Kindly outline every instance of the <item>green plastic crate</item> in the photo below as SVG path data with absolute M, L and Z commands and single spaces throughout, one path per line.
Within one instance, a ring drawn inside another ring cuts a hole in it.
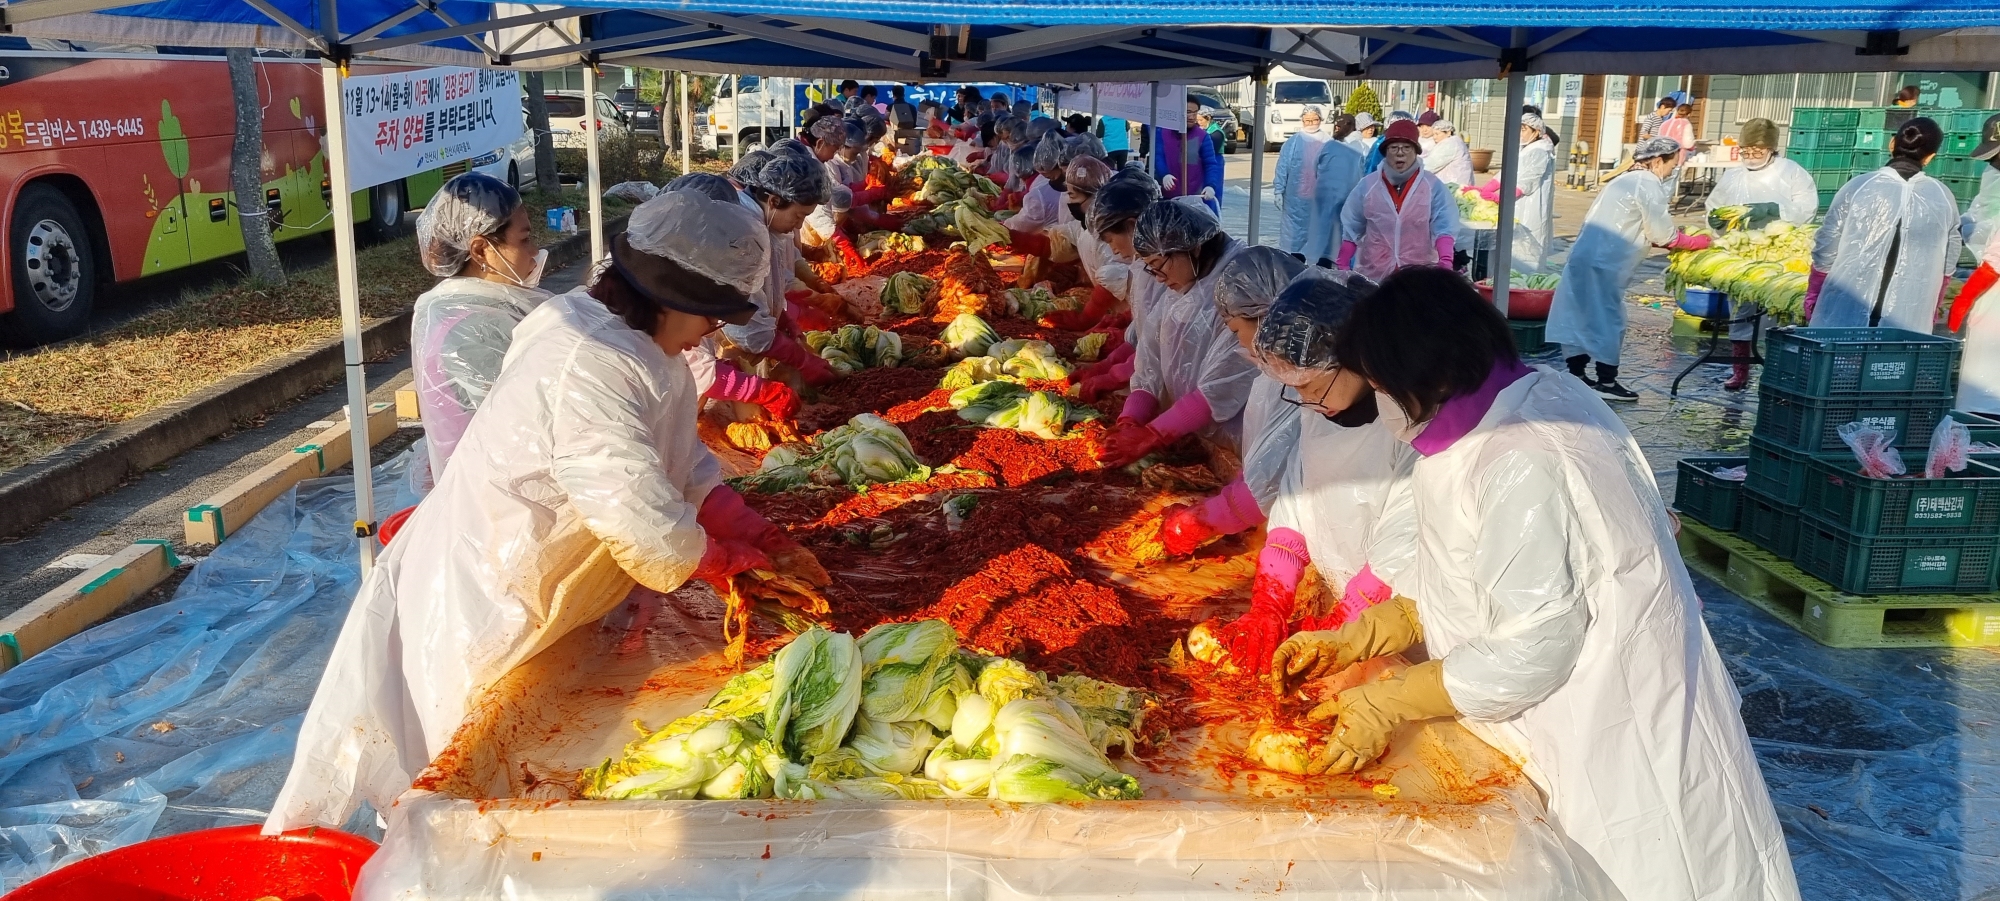
M 1816 171 L 1811 172 L 1816 187 L 1822 192 L 1836 192 L 1852 178 L 1854 174 L 1849 170 L 1844 168 L 1838 170 Z
M 1956 393 L 1958 379 L 1960 342 L 1893 328 L 1783 328 L 1767 332 L 1767 349 L 1762 384 L 1799 395 L 1823 397 L 1871 394 L 1931 395 Z
M 1911 110 L 1905 108 L 1887 107 L 1857 109 L 1857 128 L 1864 130 L 1893 131 L 1915 116 Z
M 1953 156 L 1965 156 L 1971 154 L 1982 141 L 1982 135 L 1976 130 L 1948 134 L 1940 151 L 1940 155 Z
M 1508 324 L 1516 345 L 1517 352 L 1523 355 L 1537 354 L 1552 347 L 1545 339 L 1546 324 L 1545 320 L 1525 320 L 1509 319 Z
M 1758 413 L 1752 436 L 1788 449 L 1809 454 L 1852 454 L 1837 432 L 1839 425 L 1860 421 L 1871 426 L 1894 430 L 1894 446 L 1903 449 L 1927 448 L 1933 431 L 1954 403 L 1951 395 L 1889 396 L 1880 395 L 1818 398 L 1799 395 L 1766 385 L 1760 388 Z
M 1859 536 L 1807 514 L 1801 518 L 1794 561 L 1801 570 L 1825 580 L 1838 590 L 1857 595 L 1902 594 L 1906 595 L 1992 593 L 1996 586 L 1996 543 L 1991 536 L 1963 537 L 1919 536 Z
M 1788 561 L 1795 555 L 1800 520 L 1798 506 L 1781 503 L 1755 490 L 1746 487 L 1742 495 L 1737 532 L 1756 545 Z
M 1851 533 L 1863 536 L 1905 536 L 1924 535 L 1950 537 L 1983 536 L 2000 539 L 2000 470 L 1973 460 L 1964 471 L 1937 478 L 1872 478 L 1861 473 L 1856 460 L 1822 456 L 1811 463 L 1802 509 L 1821 521 L 1837 525 Z M 1910 459 L 1905 464 L 1921 469 L 1922 459 Z
M 2000 421 L 1980 414 L 1963 411 L 1953 410 L 1948 414 L 1953 420 L 1966 424 L 1974 442 L 2000 445 Z
M 1834 198 L 1837 193 L 1837 189 L 1826 189 L 1818 191 L 1818 208 L 1823 212 L 1829 208 Z
M 1953 195 L 1962 205 L 1976 198 L 1979 192 L 1980 184 L 1980 178 L 1968 176 L 1951 176 L 1938 179 L 1950 189 Z
M 1849 171 L 1852 167 L 1856 151 L 1840 149 L 1841 150 L 1802 150 L 1790 156 L 1792 160 L 1813 173 L 1829 171 Z
M 1733 531 L 1737 528 L 1744 481 L 1723 478 L 1715 474 L 1718 469 L 1747 466 L 1748 458 L 1743 456 L 1725 457 L 1685 457 L 1678 462 L 1675 506 L 1682 514 L 1712 527 L 1726 531 Z
M 1850 127 L 1845 129 L 1811 131 L 1794 129 L 1790 136 L 1788 151 L 1853 149 L 1856 145 L 1857 131 Z
M 1886 166 L 1888 158 L 1886 150 L 1856 150 L 1853 155 L 1853 171 L 1857 174 L 1874 171 Z
M 1932 118 L 1939 122 L 1941 128 L 1950 133 L 1977 133 L 1981 132 L 1987 119 L 1997 112 L 1991 109 L 1961 109 L 1948 112 L 1940 111 Z
M 1894 133 L 1888 130 L 1864 128 L 1856 131 L 1855 150 L 1886 152 Z
M 1948 157 L 1940 155 L 1924 170 L 1933 177 L 1948 181 L 1955 178 L 1971 178 L 1977 176 L 1977 167 L 1984 163 L 1963 157 Z
M 1803 501 L 1806 481 L 1813 455 L 1791 450 L 1753 437 L 1748 450 L 1746 489 L 1762 496 L 1776 504 L 1788 507 L 1795 511 Z
M 1860 110 L 1856 108 L 1797 108 L 1792 111 L 1792 127 L 1796 130 L 1850 129 L 1857 127 L 1860 119 Z

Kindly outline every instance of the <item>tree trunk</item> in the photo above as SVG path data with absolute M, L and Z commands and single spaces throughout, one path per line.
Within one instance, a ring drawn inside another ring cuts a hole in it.
M 263 165 L 262 104 L 259 96 L 253 51 L 244 47 L 227 50 L 227 60 L 236 114 L 236 132 L 232 148 L 231 183 L 252 279 L 271 285 L 285 285 L 286 275 L 275 246 L 273 212 L 267 207 L 263 185 Z
M 538 191 L 545 194 L 553 194 L 559 191 L 560 187 L 544 88 L 544 73 L 538 70 L 524 72 L 527 112 L 527 126 L 534 136 L 535 170 L 535 182 Z

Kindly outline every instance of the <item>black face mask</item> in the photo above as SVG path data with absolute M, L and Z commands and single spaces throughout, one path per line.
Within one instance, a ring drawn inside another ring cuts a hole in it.
M 1049 179 L 1049 183 L 1052 188 L 1057 191 L 1066 191 L 1066 178 L 1058 176 L 1054 178 Z
M 1362 398 L 1338 414 L 1325 417 L 1330 421 L 1345 428 L 1355 428 L 1375 422 L 1379 416 L 1375 393 L 1371 391 L 1364 394 Z
M 1080 222 L 1085 220 L 1085 214 L 1084 205 L 1079 203 L 1068 203 L 1067 208 L 1074 219 Z

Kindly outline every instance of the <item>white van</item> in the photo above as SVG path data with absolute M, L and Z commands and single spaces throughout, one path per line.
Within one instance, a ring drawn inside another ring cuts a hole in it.
M 1324 127 L 1331 128 L 1332 107 L 1336 101 L 1327 81 L 1295 75 L 1280 67 L 1272 70 L 1269 76 L 1269 101 L 1265 131 L 1268 149 L 1274 150 L 1299 129 L 1301 112 L 1308 106 L 1316 105 L 1321 107 L 1328 121 Z

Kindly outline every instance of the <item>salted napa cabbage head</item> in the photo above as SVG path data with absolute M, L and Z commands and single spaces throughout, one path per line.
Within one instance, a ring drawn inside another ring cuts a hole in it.
M 1002 708 L 1011 702 L 1025 698 L 1042 698 L 1048 696 L 1048 685 L 1040 674 L 1028 670 L 1024 664 L 1010 658 L 991 658 L 981 670 L 976 681 L 976 690 L 997 708 Z
M 859 708 L 863 681 L 860 655 L 853 637 L 814 627 L 772 655 L 773 681 L 765 712 L 766 727 L 773 740 L 793 759 L 811 758 L 831 752 L 841 745 Z
M 1098 748 L 1086 737 L 1081 719 L 1064 701 L 1053 699 L 1022 699 L 1003 706 L 992 724 L 999 746 L 993 758 L 1002 761 L 993 776 L 992 796 L 1004 800 L 1068 800 L 1137 798 L 1140 790 L 1136 780 L 1113 767 Z
M 986 321 L 971 313 L 962 313 L 955 317 L 939 335 L 939 341 L 951 348 L 953 352 L 965 357 L 984 356 L 992 344 L 1001 339 Z
M 875 774 L 908 774 L 917 772 L 923 765 L 929 753 L 939 740 L 929 725 L 922 721 L 889 723 L 875 721 L 864 714 L 856 718 L 854 733 L 847 744 Z
M 868 716 L 885 723 L 924 718 L 920 714 L 934 692 L 937 673 L 952 662 L 956 651 L 957 635 L 950 625 L 940 620 L 925 620 L 916 622 L 879 625 L 867 633 L 858 642 L 867 675 L 863 690 L 863 707 Z

